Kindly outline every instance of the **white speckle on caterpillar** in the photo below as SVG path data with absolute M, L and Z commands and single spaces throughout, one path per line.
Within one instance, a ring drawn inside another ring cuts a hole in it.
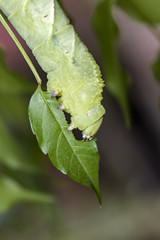
M 91 111 L 88 111 L 87 114 L 89 117 L 91 115 Z

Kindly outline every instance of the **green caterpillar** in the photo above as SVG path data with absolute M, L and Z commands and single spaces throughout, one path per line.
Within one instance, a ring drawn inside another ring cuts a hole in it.
M 105 110 L 101 104 L 102 98 L 102 93 L 104 84 L 101 78 L 101 73 L 98 66 L 86 47 L 81 41 L 64 13 L 56 0 L 0 0 L 0 8 L 31 49 L 38 62 L 42 68 L 47 74 L 48 81 L 47 84 L 47 91 L 51 92 L 53 97 L 60 96 L 58 99 L 60 105 L 59 109 L 62 109 L 71 115 L 71 123 L 68 131 L 77 128 L 83 132 L 83 138 L 87 138 L 90 139 L 98 130 L 101 124 Z

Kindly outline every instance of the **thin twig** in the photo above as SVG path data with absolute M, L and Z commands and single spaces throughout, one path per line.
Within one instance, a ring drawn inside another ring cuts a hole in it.
M 7 23 L 3 17 L 1 13 L 0 14 L 0 21 L 11 37 L 17 46 L 24 58 L 28 64 L 35 77 L 38 84 L 41 85 L 42 81 L 38 73 L 29 57 L 22 46 L 17 38 Z

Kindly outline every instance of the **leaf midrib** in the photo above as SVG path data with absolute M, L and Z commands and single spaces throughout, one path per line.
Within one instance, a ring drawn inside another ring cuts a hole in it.
M 83 169 L 87 175 L 91 183 L 91 187 L 93 185 L 95 188 L 97 193 L 97 190 L 93 180 L 91 179 L 88 173 L 82 164 L 74 150 L 74 146 L 73 148 L 70 142 L 66 136 L 65 131 L 64 132 L 62 127 L 61 129 L 61 126 L 57 119 L 50 108 L 50 107 L 47 101 L 43 95 L 42 91 L 43 90 L 39 89 L 41 95 L 46 105 L 51 113 L 54 117 L 54 118 L 59 126 L 59 127 L 61 130 L 61 131 L 65 137 L 69 145 L 77 159 Z

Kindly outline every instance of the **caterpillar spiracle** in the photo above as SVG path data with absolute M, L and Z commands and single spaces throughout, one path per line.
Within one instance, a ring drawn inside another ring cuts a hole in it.
M 41 67 L 47 74 L 48 81 L 47 84 L 47 91 L 52 92 L 52 97 L 59 96 L 58 100 L 60 104 L 59 109 L 62 109 L 71 115 L 71 123 L 68 131 L 77 128 L 83 132 L 83 138 L 90 138 L 95 135 L 101 125 L 105 109 L 101 104 L 102 98 L 102 93 L 104 84 L 102 79 L 100 70 L 94 59 L 80 39 L 59 4 L 56 0 L 0 0 L 0 8 L 18 32 L 29 46 Z

